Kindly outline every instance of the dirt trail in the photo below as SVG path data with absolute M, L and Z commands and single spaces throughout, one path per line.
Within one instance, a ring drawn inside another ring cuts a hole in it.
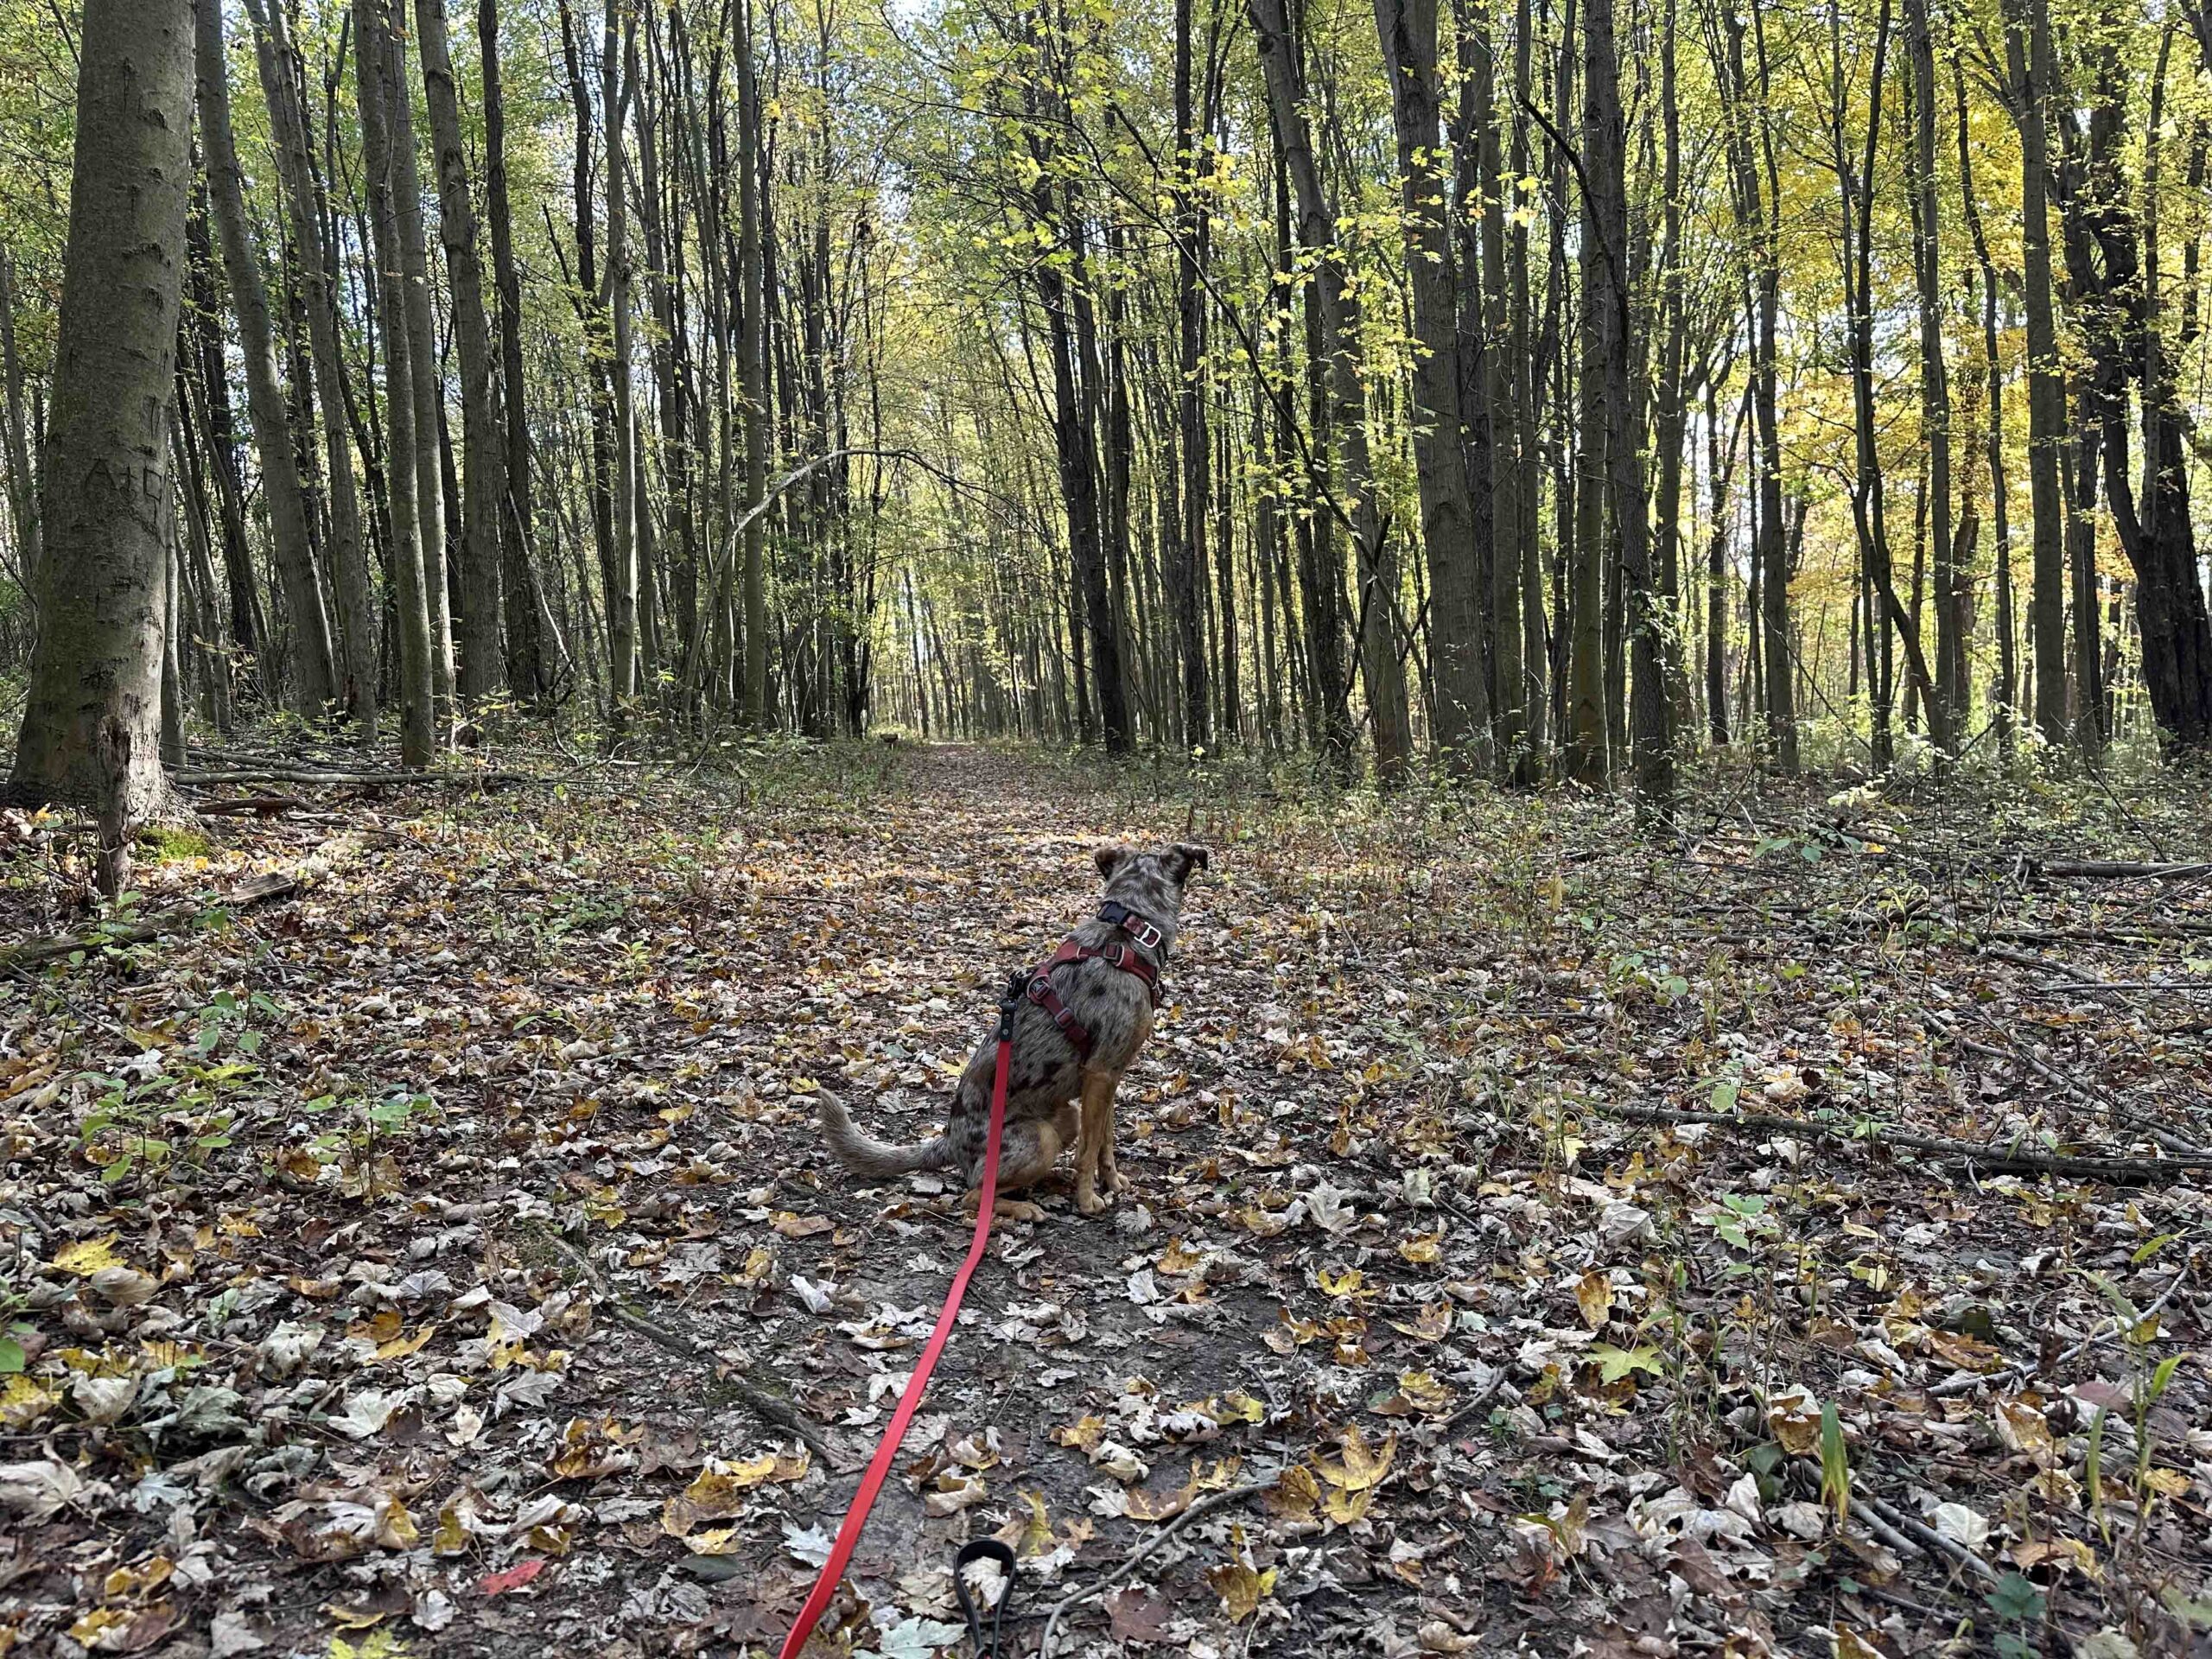
M 855 1568 L 869 1606 L 852 1645 L 902 1659 L 954 1641 L 948 1567 L 961 1540 L 1000 1530 L 1023 1553 L 1025 1613 L 1103 1576 L 1195 1497 L 1285 1468 L 1280 1490 L 1211 1513 L 1109 1601 L 1070 1614 L 1055 1651 L 1698 1653 L 1918 1651 L 1970 1618 L 1983 1642 L 2113 1636 L 2171 1652 L 2209 1584 L 2203 1178 L 2121 1188 L 1985 1172 L 1774 1130 L 1625 1122 L 1622 1109 L 1745 1108 L 2030 1148 L 2054 1141 L 2154 1160 L 2131 1114 L 2212 1140 L 2185 923 L 2206 913 L 2204 881 L 2069 889 L 1982 874 L 2016 851 L 1932 807 L 1853 818 L 1769 804 L 1753 830 L 1717 812 L 1683 849 L 1639 850 L 1615 808 L 1556 801 L 1313 810 L 1248 785 L 1189 801 L 1022 755 L 911 747 L 765 763 L 747 779 L 348 800 L 341 824 L 223 823 L 212 870 L 329 864 L 303 899 L 8 990 L 0 1118 L 28 1370 L 0 1395 L 0 1495 L 16 1512 L 0 1563 L 0 1628 L 40 1647 L 232 1652 L 726 1654 L 779 1639 L 966 1241 L 955 1195 L 931 1179 L 859 1192 L 818 1146 L 808 1091 L 832 1080 L 879 1136 L 926 1134 L 1008 968 L 1042 955 L 1093 902 L 1090 849 L 1109 835 L 1210 841 L 1157 1034 L 1124 1090 L 1121 1158 L 1135 1191 L 1097 1222 L 1051 1192 L 1046 1223 L 1003 1228 Z M 2177 944 L 2090 941 L 2012 963 L 1974 954 L 1964 921 L 2036 930 L 2165 928 Z M 738 1384 L 778 1390 L 830 1449 L 828 1467 L 746 1406 Z M 2155 997 L 2052 992 L 2085 978 L 2179 986 Z

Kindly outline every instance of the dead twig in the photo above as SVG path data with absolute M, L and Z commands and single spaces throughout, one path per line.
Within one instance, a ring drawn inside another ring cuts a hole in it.
M 598 1295 L 600 1306 L 617 1322 L 671 1351 L 710 1370 L 729 1391 L 759 1417 L 798 1438 L 826 1465 L 835 1462 L 831 1448 L 814 1427 L 785 1401 L 737 1372 L 732 1363 L 696 1341 L 626 1307 L 587 1255 L 548 1229 L 541 1236 L 584 1276 Z
M 1995 1568 L 1976 1554 L 1884 1499 L 1870 1496 L 1859 1496 L 1853 1500 L 1864 1510 L 1885 1521 L 1890 1526 L 1961 1567 L 1967 1568 L 1986 1581 L 1993 1582 L 1999 1577 Z
M 1205 1515 L 1275 1487 L 1281 1473 L 1280 1470 L 1266 1477 L 1211 1494 L 1194 1503 L 1157 1533 L 1143 1541 L 1117 1568 L 1103 1579 L 1065 1596 L 1051 1608 L 1037 1653 L 1037 1659 L 1049 1659 L 1057 1627 L 1064 1615 L 1078 1603 L 1103 1596 L 1134 1573 L 1147 1557 Z

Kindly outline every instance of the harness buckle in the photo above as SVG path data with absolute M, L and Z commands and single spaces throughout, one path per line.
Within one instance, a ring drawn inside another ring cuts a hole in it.
M 1120 925 L 1123 931 L 1137 943 L 1148 949 L 1158 950 L 1162 941 L 1161 931 L 1152 922 L 1131 913 L 1127 914 Z

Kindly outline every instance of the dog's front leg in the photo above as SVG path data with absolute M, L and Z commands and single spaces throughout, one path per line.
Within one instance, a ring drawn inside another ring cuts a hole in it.
M 1108 1207 L 1111 1196 L 1102 1196 L 1098 1189 L 1103 1179 L 1108 1183 L 1109 1195 L 1112 1191 L 1111 1146 L 1113 1136 L 1114 1096 L 1120 1075 L 1085 1069 L 1080 1084 L 1081 1120 L 1075 1169 L 1075 1198 L 1080 1212 L 1094 1216 Z

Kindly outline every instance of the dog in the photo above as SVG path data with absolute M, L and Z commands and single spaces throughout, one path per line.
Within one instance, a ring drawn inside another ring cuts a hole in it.
M 1114 1103 L 1117 1087 L 1152 1028 L 1159 979 L 1173 946 L 1188 880 L 1210 864 L 1206 848 L 1184 842 L 1143 850 L 1117 842 L 1097 849 L 1093 861 L 1103 882 L 1100 910 L 1029 976 L 1014 1014 L 998 1184 L 1001 1194 L 1030 1186 L 1051 1172 L 1063 1149 L 1074 1146 L 1076 1205 L 1085 1216 L 1096 1215 L 1130 1185 L 1116 1166 L 1114 1145 Z M 872 1140 L 856 1130 L 841 1099 L 824 1090 L 817 1110 L 826 1145 L 848 1168 L 873 1179 L 929 1168 L 959 1169 L 974 1197 L 984 1164 L 996 1064 L 995 1033 L 978 1046 L 963 1073 L 944 1132 L 918 1145 L 897 1146 Z M 1044 1215 L 1034 1203 L 1000 1197 L 994 1215 L 1035 1222 Z

